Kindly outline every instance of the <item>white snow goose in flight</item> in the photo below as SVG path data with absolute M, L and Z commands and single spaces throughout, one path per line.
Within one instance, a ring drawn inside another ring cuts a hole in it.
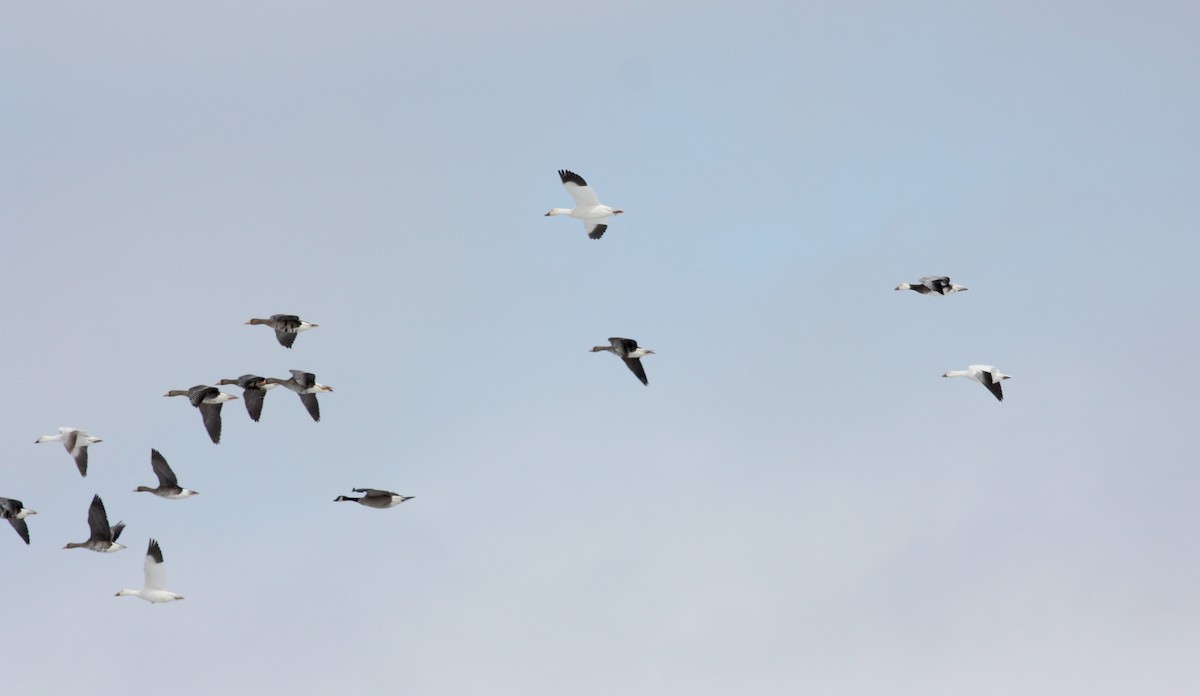
M 385 490 L 365 488 L 353 488 L 354 492 L 365 493 L 362 497 L 353 497 L 341 495 L 334 499 L 334 503 L 344 501 L 355 502 L 368 507 L 379 509 L 385 509 L 393 507 L 413 498 L 413 496 L 406 496 Z
M 104 505 L 100 497 L 95 495 L 89 508 L 88 517 L 90 536 L 87 541 L 78 543 L 67 543 L 63 549 L 82 548 L 98 552 L 116 552 L 126 547 L 116 542 L 125 527 L 123 521 L 110 527 Z
M 30 537 L 28 528 L 25 518 L 31 515 L 37 514 L 35 511 L 24 508 L 23 503 L 18 500 L 0 497 L 0 519 L 4 519 L 8 520 L 14 529 L 26 544 L 30 545 Z
M 902 283 L 893 290 L 899 291 L 904 290 L 912 290 L 924 295 L 930 294 L 947 295 L 968 290 L 969 288 L 951 283 L 950 278 L 945 276 L 924 276 L 916 283 Z
M 334 391 L 331 387 L 317 383 L 313 373 L 296 370 L 290 370 L 292 377 L 288 379 L 268 378 L 264 381 L 272 385 L 280 385 L 298 394 L 303 404 L 314 421 L 320 422 L 320 409 L 316 394 Z
M 88 447 L 92 444 L 102 442 L 100 438 L 93 437 L 81 430 L 69 427 L 59 427 L 59 435 L 45 435 L 38 438 L 35 444 L 53 441 L 60 441 L 73 458 L 82 476 L 86 477 L 88 464 Z
M 155 539 L 150 539 L 144 566 L 144 587 L 138 590 L 124 589 L 117 592 L 115 596 L 135 596 L 152 603 L 164 603 L 184 599 L 185 597 L 166 590 L 165 585 L 165 571 L 163 567 L 163 558 L 160 546 Z
M 985 386 L 999 401 L 1004 399 L 1000 382 L 1012 376 L 999 372 L 994 366 L 986 365 L 969 365 L 966 370 L 954 370 L 944 373 L 942 377 L 965 377 L 979 382 Z
M 278 342 L 286 348 L 291 349 L 298 333 L 319 326 L 315 324 L 301 320 L 297 315 L 279 314 L 274 314 L 267 319 L 253 318 L 244 323 L 248 325 L 266 325 L 274 329 Z
M 188 397 L 190 403 L 200 411 L 204 425 L 213 443 L 219 445 L 222 427 L 220 414 L 223 403 L 239 397 L 220 392 L 216 387 L 205 385 L 197 385 L 187 390 L 172 390 L 163 395 L 167 397 L 182 396 Z
M 607 228 L 607 224 L 601 224 L 611 216 L 620 214 L 624 211 L 601 204 L 597 195 L 582 177 L 568 170 L 559 170 L 559 176 L 564 186 L 575 202 L 575 208 L 552 208 L 545 216 L 566 215 L 583 220 L 589 239 L 601 239 Z
M 268 382 L 266 378 L 251 374 L 246 374 L 234 379 L 222 379 L 216 383 L 218 386 L 235 385 L 243 388 L 243 399 L 248 413 L 252 420 L 257 422 L 260 418 L 266 391 L 274 388 L 277 384 Z
M 616 337 L 609 337 L 610 346 L 598 346 L 591 348 L 591 352 L 609 351 L 620 357 L 633 373 L 644 385 L 648 385 L 648 380 L 641 362 L 640 358 L 654 353 L 653 350 L 639 348 L 637 342 L 632 339 Z
M 156 449 L 151 449 L 151 460 L 152 468 L 159 481 L 159 485 L 154 488 L 139 486 L 132 492 L 149 492 L 160 497 L 171 499 L 183 499 L 199 493 L 189 489 L 179 487 L 176 476 L 165 459 Z

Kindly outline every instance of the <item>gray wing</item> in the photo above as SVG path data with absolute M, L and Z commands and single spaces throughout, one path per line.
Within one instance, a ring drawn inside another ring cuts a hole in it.
M 104 505 L 100 497 L 95 495 L 89 508 L 88 517 L 88 522 L 90 530 L 90 539 L 100 541 L 113 541 L 113 532 L 108 523 L 108 519 Z
M 81 474 L 81 476 L 86 477 L 88 464 L 88 453 L 89 447 L 82 447 L 74 454 L 73 458 Z
M 316 394 L 308 393 L 300 393 L 299 396 L 302 402 L 313 420 L 319 422 L 320 420 L 320 409 Z
M 316 374 L 295 369 L 289 371 L 301 389 L 307 389 L 312 387 L 316 384 L 315 375 Z
M 11 515 L 15 515 L 23 506 L 22 502 L 0 497 L 0 519 L 8 519 Z
M 928 288 L 933 292 L 944 294 L 944 290 L 949 286 L 949 278 L 944 276 L 927 276 L 920 279 L 921 284 Z
M 204 399 L 216 396 L 220 392 L 217 388 L 206 385 L 196 385 L 188 390 L 188 397 L 192 406 L 199 407 L 202 403 Z
M 214 444 L 219 444 L 222 427 L 220 414 L 223 404 L 212 404 L 200 403 L 198 407 L 206 429 L 211 439 Z
M 648 380 L 641 362 L 640 358 L 622 358 L 625 363 L 634 374 L 644 385 L 648 385 Z
M 606 231 L 608 226 L 605 224 L 599 224 L 593 221 L 585 221 L 585 229 L 590 239 L 597 240 L 601 238 Z
M 353 491 L 362 493 L 372 497 L 390 497 L 398 494 L 393 492 L 384 490 L 367 488 L 354 488 Z
M 18 534 L 28 546 L 30 543 L 30 537 L 28 527 L 26 521 L 23 519 L 10 518 L 9 521 Z
M 617 354 L 623 358 L 630 353 L 636 350 L 638 346 L 636 341 L 632 339 L 617 337 L 609 337 L 610 343 L 617 352 Z
M 243 395 L 246 409 L 252 420 L 257 422 L 260 418 L 266 392 L 265 390 L 257 388 L 245 388 Z
M 72 430 L 62 436 L 62 442 L 68 453 L 72 453 L 78 440 L 78 430 Z
M 176 476 L 165 459 L 156 449 L 152 449 L 151 454 L 151 461 L 152 467 L 159 481 L 161 487 L 175 487 L 178 485 Z
M 291 332 L 276 328 L 275 334 L 279 343 L 286 348 L 291 348 L 298 334 L 292 330 Z
M 1003 395 L 1001 386 L 999 382 L 993 380 L 991 372 L 984 371 L 979 374 L 983 384 L 998 400 L 1003 401 Z
M 118 522 L 117 524 L 111 527 L 111 532 L 112 536 L 111 539 L 114 543 L 119 538 L 126 525 L 122 522 Z

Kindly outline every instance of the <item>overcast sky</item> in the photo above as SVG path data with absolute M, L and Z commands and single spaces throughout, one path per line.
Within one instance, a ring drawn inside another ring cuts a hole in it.
M 564 694 L 1190 694 L 1200 692 L 1200 561 L 1196 416 L 1200 183 L 1200 13 L 1194 3 L 765 3 L 728 3 L 8 3 L 0 23 L 0 224 L 2 228 L 6 417 L 0 431 L 0 494 L 30 506 L 32 546 L 0 528 L 0 598 L 6 628 L 2 678 L 12 693 L 259 693 Z M 194 408 L 162 393 L 245 373 L 284 377 L 294 367 L 333 387 L 315 424 L 291 392 L 272 391 L 256 424 L 238 401 L 225 406 L 223 443 L 211 445 Z M 578 171 L 620 215 L 596 243 L 577 220 L 542 215 L 571 202 L 554 170 Z M 147 539 L 161 541 L 169 588 L 188 599 L 164 606 L 112 595 L 140 583 Z M 87 537 L 86 506 L 98 492 L 130 549 L 103 555 L 60 547 Z M 100 436 L 85 480 L 59 445 L 32 442 L 66 424 Z M 152 446 L 200 497 L 173 502 L 129 491 L 152 483 Z M 292 312 L 321 325 L 286 350 L 247 319 Z M 587 350 L 625 335 L 652 349 L 644 388 L 614 356 Z M 1000 404 L 979 384 L 939 375 L 978 362 L 1013 374 Z M 379 487 L 416 497 L 391 511 L 331 502 L 354 487 Z M 927 274 L 945 274 L 971 291 L 935 298 L 891 289 Z

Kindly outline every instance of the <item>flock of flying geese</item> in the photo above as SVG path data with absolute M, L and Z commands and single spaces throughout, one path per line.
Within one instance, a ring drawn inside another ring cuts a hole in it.
M 235 379 L 221 379 L 217 385 L 236 385 L 243 389 L 243 399 L 252 421 L 259 421 L 266 392 L 280 385 L 296 393 L 314 421 L 321 420 L 317 394 L 331 392 L 332 388 L 317 382 L 313 373 L 291 369 L 291 378 L 268 378 L 247 374 Z M 99 495 L 94 495 L 88 510 L 89 537 L 86 541 L 66 543 L 64 549 L 81 548 L 102 553 L 113 553 L 126 547 L 117 541 L 125 527 L 123 521 L 110 526 L 104 503 Z M 219 444 L 221 432 L 221 410 L 225 403 L 239 398 L 208 385 L 197 385 L 189 389 L 168 391 L 164 396 L 185 396 L 200 413 L 207 433 L 214 444 Z M 144 564 L 144 583 L 141 589 L 121 589 L 115 596 L 134 596 L 156 604 L 185 598 L 166 589 L 162 550 L 157 540 L 150 538 Z M 71 456 L 83 478 L 87 475 L 89 446 L 103 441 L 78 428 L 60 427 L 57 434 L 40 436 L 35 443 L 60 442 Z M 161 452 L 151 449 L 151 466 L 158 480 L 157 487 L 139 486 L 133 492 L 148 492 L 163 498 L 177 500 L 197 495 L 197 491 L 181 487 L 176 476 Z M 318 326 L 293 315 L 276 314 L 267 319 L 250 319 L 248 325 L 266 325 L 274 329 L 278 342 L 286 348 L 291 348 L 298 333 Z M 334 502 L 352 501 L 376 509 L 390 508 L 413 498 L 388 491 L 369 488 L 355 488 L 352 492 L 363 493 L 360 497 L 339 495 Z M 0 497 L 0 519 L 7 519 L 25 544 L 30 544 L 30 535 L 26 519 L 37 512 L 24 507 L 23 501 Z
M 222 379 L 217 386 L 233 385 L 243 389 L 242 398 L 251 420 L 259 421 L 267 391 L 280 386 L 296 393 L 314 422 L 321 420 L 317 394 L 332 392 L 332 388 L 317 382 L 314 373 L 291 369 L 291 377 L 285 379 L 246 374 L 234 379 Z M 560 179 L 576 205 L 572 208 L 552 208 L 545 216 L 567 215 L 583 221 L 589 239 L 601 239 L 608 227 L 607 220 L 624 211 L 600 203 L 599 197 L 581 176 L 568 170 L 559 170 Z M 239 397 L 219 391 L 216 386 L 199 385 L 186 389 L 168 391 L 164 397 L 185 396 L 199 412 L 207 433 L 214 444 L 220 442 L 222 406 Z M 90 535 L 87 541 L 67 544 L 64 548 L 80 548 L 108 554 L 126 547 L 116 542 L 125 526 L 122 521 L 110 526 L 102 499 L 96 494 L 90 505 L 88 515 Z M 150 538 L 144 566 L 144 587 L 138 590 L 121 589 L 116 596 L 136 596 L 152 603 L 171 602 L 185 597 L 166 590 L 162 551 L 157 541 Z M 160 484 L 156 487 L 138 486 L 134 492 L 148 492 L 167 499 L 185 499 L 198 493 L 180 486 L 174 473 L 161 453 L 151 449 L 151 464 Z M 36 443 L 60 441 L 74 460 L 82 477 L 87 475 L 89 445 L 103 441 L 75 428 L 62 427 L 56 435 L 41 436 Z M 632 338 L 611 337 L 608 346 L 594 346 L 590 352 L 610 352 L 619 357 L 643 385 L 648 385 L 648 379 L 640 359 L 655 352 L 641 347 Z M 299 333 L 318 326 L 293 315 L 276 314 L 267 319 L 252 318 L 246 324 L 267 326 L 273 329 L 280 345 L 291 349 Z M 980 382 L 999 400 L 1004 400 L 1000 382 L 1011 377 L 988 365 L 969 365 L 967 369 L 947 371 L 942 377 L 965 377 Z M 364 494 L 359 497 L 339 495 L 334 502 L 352 501 L 371 508 L 384 509 L 394 507 L 412 498 L 389 491 L 369 488 L 355 488 L 352 492 Z M 923 295 L 946 296 L 969 289 L 953 283 L 945 276 L 925 276 L 915 283 L 901 283 L 894 290 L 911 290 Z M 14 499 L 0 498 L 0 519 L 7 519 L 27 545 L 30 539 L 26 518 L 36 513 Z

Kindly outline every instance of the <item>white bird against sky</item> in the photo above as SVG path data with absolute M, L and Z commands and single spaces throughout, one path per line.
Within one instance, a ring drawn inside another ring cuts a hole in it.
M 24 504 L 19 500 L 0 497 L 0 519 L 8 520 L 12 526 L 28 546 L 31 542 L 28 528 L 25 518 L 38 513 L 35 511 L 24 508 Z
M 154 488 L 139 486 L 132 492 L 150 492 L 157 496 L 169 499 L 181 499 L 197 495 L 197 491 L 184 488 L 178 485 L 177 479 L 175 474 L 165 459 L 156 449 L 151 449 L 151 460 L 152 468 L 159 481 L 159 485 Z
M 986 365 L 969 365 L 966 370 L 954 370 L 944 373 L 942 377 L 964 377 L 980 382 L 999 400 L 1004 400 L 1000 382 L 1012 376 L 999 372 L 994 366 Z
M 116 552 L 126 547 L 116 542 L 125 527 L 124 523 L 120 522 L 110 527 L 104 505 L 99 495 L 95 495 L 88 511 L 88 520 L 90 535 L 88 541 L 76 543 L 72 542 L 65 545 L 64 549 L 83 548 L 93 551 L 107 553 Z
M 74 460 L 82 477 L 86 477 L 88 464 L 88 447 L 92 444 L 102 442 L 101 438 L 96 438 L 81 430 L 69 427 L 60 427 L 58 435 L 45 435 L 38 438 L 35 444 L 53 441 L 60 441 Z
M 253 318 L 244 323 L 248 325 L 265 325 L 274 329 L 276 337 L 279 343 L 286 348 L 291 349 L 298 333 L 319 326 L 302 320 L 297 315 L 275 314 L 266 319 Z
M 137 590 L 129 589 L 120 589 L 115 596 L 135 596 L 152 603 L 165 603 L 186 598 L 165 589 L 165 570 L 163 566 L 163 558 L 160 546 L 155 539 L 150 539 L 144 565 L 144 583 L 143 588 Z
M 916 283 L 902 283 L 893 290 L 899 291 L 904 290 L 912 290 L 924 295 L 930 294 L 947 295 L 968 290 L 970 288 L 951 283 L 950 278 L 946 276 L 924 276 Z
M 368 507 L 379 509 L 385 509 L 393 507 L 413 498 L 413 496 L 406 496 L 385 490 L 366 488 L 353 488 L 353 492 L 365 493 L 360 497 L 355 497 L 340 495 L 333 502 L 355 502 Z
M 648 380 L 641 362 L 640 358 L 648 355 L 655 354 L 653 350 L 638 347 L 637 343 L 634 339 L 615 337 L 609 337 L 610 346 L 596 346 L 591 348 L 591 352 L 599 352 L 604 351 L 611 352 L 620 357 L 633 373 L 644 385 L 648 385 Z
M 193 407 L 198 409 L 207 432 L 214 444 L 219 444 L 222 428 L 221 415 L 221 408 L 225 402 L 237 399 L 238 397 L 221 392 L 215 387 L 204 385 L 198 385 L 186 390 L 171 390 L 163 395 L 167 397 L 186 396 Z
M 582 177 L 568 170 L 559 170 L 560 179 L 575 201 L 575 208 L 552 208 L 545 216 L 566 215 L 583 220 L 586 231 L 590 239 L 601 239 L 607 228 L 607 224 L 602 224 L 610 217 L 625 212 L 600 203 L 598 196 Z

